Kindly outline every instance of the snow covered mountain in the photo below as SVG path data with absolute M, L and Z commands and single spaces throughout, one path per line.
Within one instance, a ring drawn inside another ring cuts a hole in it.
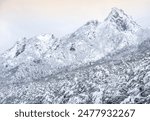
M 52 34 L 41 35 L 28 39 L 24 38 L 23 40 L 19 41 L 9 50 L 0 56 L 0 80 L 1 84 L 0 93 L 0 103 L 139 103 L 134 101 L 133 101 L 141 92 L 137 91 L 139 87 L 139 80 L 136 74 L 139 76 L 143 76 L 142 72 L 140 73 L 141 69 L 145 69 L 148 65 L 149 55 L 149 37 L 144 33 L 149 31 L 143 29 L 122 10 L 115 8 L 113 8 L 108 17 L 101 23 L 97 21 L 90 21 L 71 34 L 62 38 L 57 38 Z M 146 104 L 150 98 L 146 98 L 150 93 L 149 90 L 145 100 Z M 149 88 L 149 86 L 143 86 L 143 92 Z M 149 78 L 146 77 L 148 81 L 140 83 L 149 84 Z M 130 88 L 131 83 L 136 86 L 131 89 Z M 146 73 L 150 73 L 146 69 Z M 141 100 L 141 97 L 137 99 Z M 121 90 L 122 92 L 117 92 Z

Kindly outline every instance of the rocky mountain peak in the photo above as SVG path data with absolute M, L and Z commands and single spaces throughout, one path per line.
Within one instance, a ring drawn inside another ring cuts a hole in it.
M 36 37 L 36 38 L 42 41 L 47 41 L 45 40 L 49 41 L 49 40 L 57 38 L 52 34 L 42 34 Z
M 90 25 L 97 26 L 99 24 L 98 20 L 90 20 L 92 21 L 88 21 L 85 25 Z
M 111 12 L 110 13 L 106 19 L 105 20 L 106 22 L 110 22 L 114 24 L 115 26 L 116 24 L 116 28 L 121 31 L 128 31 L 126 30 L 135 31 L 137 30 L 141 27 L 129 16 L 121 9 L 116 8 L 112 8 Z
M 126 13 L 125 15 L 125 12 L 121 9 L 116 8 L 112 8 L 112 10 L 111 11 L 106 19 L 106 21 L 109 21 L 114 22 L 115 20 L 122 19 L 123 20 L 130 19 Z

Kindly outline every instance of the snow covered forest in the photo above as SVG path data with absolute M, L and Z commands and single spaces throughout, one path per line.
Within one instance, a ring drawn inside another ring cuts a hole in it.
M 150 102 L 150 29 L 144 29 L 122 10 L 117 8 L 112 8 L 112 10 L 106 19 L 102 22 L 95 20 L 88 22 L 73 33 L 60 38 L 55 37 L 53 34 L 48 34 L 36 36 L 30 39 L 24 38 L 16 43 L 12 48 L 0 55 L 0 103 L 11 104 L 9 103 L 20 104 L 24 103 L 27 104 L 149 104 Z

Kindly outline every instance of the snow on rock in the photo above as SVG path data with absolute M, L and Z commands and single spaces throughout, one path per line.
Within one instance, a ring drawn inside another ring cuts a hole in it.
M 0 79 L 1 83 L 0 94 L 0 103 L 77 103 L 146 103 L 150 103 L 150 82 L 149 73 L 150 65 L 149 67 L 150 53 L 150 38 L 148 29 L 143 29 L 130 17 L 122 10 L 114 7 L 104 22 L 99 22 L 96 20 L 90 21 L 71 34 L 61 38 L 57 38 L 52 34 L 42 34 L 29 39 L 25 38 L 19 41 L 10 49 L 0 56 Z

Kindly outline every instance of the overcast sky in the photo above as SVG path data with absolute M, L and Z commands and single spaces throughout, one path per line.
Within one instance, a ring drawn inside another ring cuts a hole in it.
M 150 0 L 0 0 L 0 53 L 1 53 L 5 50 L 10 48 L 16 41 L 21 39 L 21 38 L 25 37 L 29 38 L 39 34 L 46 33 L 54 33 L 56 37 L 57 36 L 60 37 L 66 34 L 70 33 L 74 31 L 79 27 L 86 23 L 87 21 L 92 20 L 96 20 L 103 21 L 108 15 L 111 10 L 111 8 L 116 7 L 124 10 L 128 15 L 132 16 L 135 21 L 139 24 L 144 27 L 146 27 L 150 26 Z

